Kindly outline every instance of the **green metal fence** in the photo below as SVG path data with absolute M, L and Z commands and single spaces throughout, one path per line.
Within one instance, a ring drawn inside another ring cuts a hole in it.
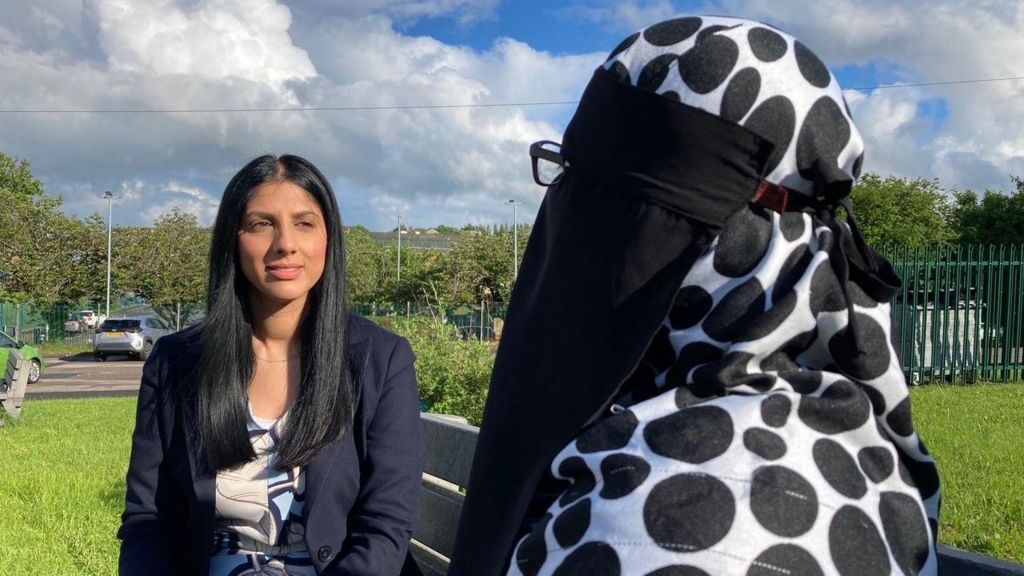
M 46 305 L 27 302 L 20 303 L 0 302 L 0 330 L 13 338 L 23 340 L 28 343 L 40 343 L 46 341 L 63 341 L 67 343 L 88 343 L 92 337 L 83 330 L 77 333 L 65 333 L 65 321 L 77 316 L 78 311 L 88 308 L 100 313 L 103 308 L 101 304 L 89 303 L 75 306 L 63 305 Z M 146 302 L 138 298 L 131 297 L 114 301 L 111 306 L 114 312 L 128 312 L 149 306 Z
M 482 340 L 494 340 L 500 336 L 501 327 L 507 308 L 506 303 L 494 303 L 482 302 L 474 306 L 465 305 L 455 306 L 440 310 L 437 306 L 411 301 L 406 302 L 366 303 L 356 303 L 352 305 L 353 311 L 363 316 L 404 316 L 408 317 L 431 316 L 441 316 L 444 322 L 454 325 L 465 338 L 476 338 Z
M 903 288 L 892 305 L 893 339 L 907 377 L 910 382 L 955 381 L 959 382 L 1024 380 L 1024 245 L 954 246 L 934 245 L 913 249 L 902 246 L 886 246 L 882 251 L 903 281 Z M 415 302 L 355 304 L 355 312 L 368 316 L 404 315 L 408 316 L 441 315 L 467 338 L 494 339 L 500 332 L 500 325 L 506 309 L 504 304 L 483 303 L 439 311 L 434 307 Z M 0 304 L 0 330 L 28 341 L 64 339 L 63 322 L 73 310 L 63 307 L 36 307 L 28 305 Z M 117 307 L 138 306 L 139 302 L 126 300 Z
M 920 383 L 935 381 L 955 381 L 967 383 L 978 381 L 1008 381 L 1024 379 L 1024 245 L 954 246 L 935 245 L 913 249 L 897 246 L 886 247 L 883 251 L 903 281 L 903 287 L 892 308 L 894 342 L 909 381 Z

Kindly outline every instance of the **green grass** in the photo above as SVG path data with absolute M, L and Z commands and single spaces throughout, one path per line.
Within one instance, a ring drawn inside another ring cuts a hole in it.
M 1024 563 L 1024 446 L 1021 439 L 1024 432 L 1024 384 L 999 385 L 949 386 L 923 386 L 912 390 L 913 416 L 919 432 L 938 464 L 943 486 L 943 501 L 939 542 L 1016 562 Z
M 29 400 L 18 423 L 0 427 L 0 528 L 8 545 L 0 545 L 0 576 L 20 576 L 24 574 L 71 575 L 106 575 L 116 573 L 118 542 L 115 536 L 124 499 L 124 485 L 135 399 Z M 944 493 L 940 542 L 1016 562 L 1024 562 L 1024 444 L 1019 441 L 1024 425 L 1024 385 L 926 386 L 912 390 L 914 417 L 919 430 L 939 464 Z
M 38 346 L 41 355 L 45 358 L 54 358 L 67 356 L 71 356 L 82 353 L 92 353 L 92 346 L 88 343 L 83 343 L 71 344 L 60 341 L 41 342 Z
M 0 549 L 0 576 L 29 574 L 66 575 L 108 575 L 117 573 L 118 542 L 115 536 L 124 502 L 124 480 L 130 448 L 130 436 L 134 423 L 134 399 L 100 399 L 96 400 L 31 400 L 25 403 L 20 422 L 0 427 L 0 531 L 4 535 Z

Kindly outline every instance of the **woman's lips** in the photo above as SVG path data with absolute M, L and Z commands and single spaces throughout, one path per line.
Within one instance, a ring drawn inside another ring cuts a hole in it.
M 296 266 L 292 267 L 268 267 L 267 270 L 270 276 L 278 280 L 293 280 L 299 277 L 302 271 L 302 266 Z

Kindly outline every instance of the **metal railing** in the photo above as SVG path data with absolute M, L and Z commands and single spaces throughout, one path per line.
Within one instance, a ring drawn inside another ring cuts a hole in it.
M 882 251 L 903 281 L 903 287 L 892 305 L 893 341 L 908 380 L 914 383 L 945 381 L 972 383 L 976 381 L 1007 381 L 1024 379 L 1024 245 L 972 246 L 932 245 L 915 248 L 903 246 L 884 246 Z M 465 305 L 439 310 L 437 306 L 415 302 L 355 303 L 354 311 L 365 316 L 441 316 L 445 322 L 456 326 L 464 337 L 491 340 L 499 338 L 506 309 L 505 304 L 484 302 L 471 306 Z M 27 342 L 75 338 L 82 335 L 64 333 L 64 321 L 73 310 L 66 307 L 34 307 L 26 305 L 0 304 L 0 329 Z M 141 302 L 125 300 L 119 308 L 145 306 Z
M 1020 380 L 1024 375 L 1024 245 L 961 246 L 933 245 L 913 249 L 897 246 L 884 247 L 883 251 L 903 281 L 903 286 L 892 307 L 894 343 L 909 381 L 916 383 L 935 381 L 953 381 L 960 382 Z
M 473 306 L 463 305 L 448 307 L 442 310 L 436 306 L 413 301 L 395 302 L 353 303 L 352 310 L 359 315 L 373 317 L 399 316 L 408 317 L 441 317 L 443 322 L 453 325 L 457 328 L 464 338 L 476 338 L 482 340 L 494 340 L 499 338 L 507 307 L 506 303 L 492 303 L 482 302 Z

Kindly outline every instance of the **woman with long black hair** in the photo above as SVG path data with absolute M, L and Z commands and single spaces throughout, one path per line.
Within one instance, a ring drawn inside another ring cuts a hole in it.
M 402 569 L 417 513 L 417 497 L 422 467 L 414 358 L 408 342 L 347 311 L 344 246 L 339 209 L 328 181 L 314 165 L 299 156 L 266 156 L 250 161 L 227 185 L 214 226 L 210 260 L 207 316 L 200 324 L 160 340 L 144 367 L 127 481 L 126 509 L 122 517 L 120 574 L 133 574 L 321 574 L 396 575 Z

